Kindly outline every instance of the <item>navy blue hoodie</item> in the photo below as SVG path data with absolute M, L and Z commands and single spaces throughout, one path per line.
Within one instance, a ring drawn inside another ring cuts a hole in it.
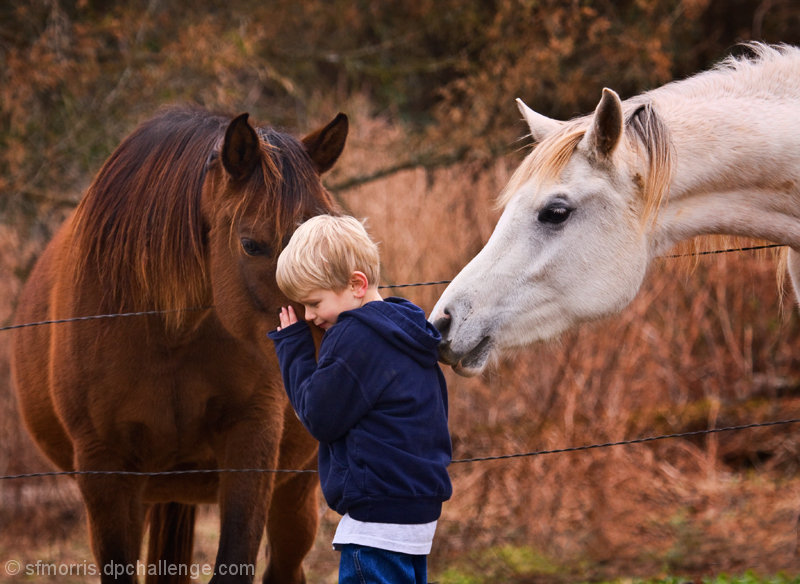
M 426 523 L 439 518 L 442 502 L 451 497 L 452 489 L 447 469 L 451 459 L 451 444 L 447 424 L 447 398 L 445 381 L 438 364 L 439 332 L 426 320 L 423 310 L 403 298 L 386 298 L 340 314 L 335 324 L 324 333 L 317 362 L 309 325 L 302 321 L 268 335 L 275 343 L 287 394 L 302 423 L 319 442 L 319 473 L 324 496 L 331 509 L 361 521 L 408 524 Z

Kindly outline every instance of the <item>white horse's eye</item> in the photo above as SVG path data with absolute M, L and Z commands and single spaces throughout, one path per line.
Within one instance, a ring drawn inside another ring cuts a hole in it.
M 539 222 L 553 225 L 557 225 L 565 222 L 573 211 L 565 202 L 555 202 L 542 209 L 539 213 L 537 218 Z

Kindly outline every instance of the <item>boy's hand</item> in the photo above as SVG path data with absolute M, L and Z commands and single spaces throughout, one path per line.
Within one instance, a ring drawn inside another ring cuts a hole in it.
M 282 307 L 279 315 L 280 319 L 280 326 L 276 329 L 279 331 L 297 322 L 298 322 L 294 309 L 291 305 L 287 307 Z

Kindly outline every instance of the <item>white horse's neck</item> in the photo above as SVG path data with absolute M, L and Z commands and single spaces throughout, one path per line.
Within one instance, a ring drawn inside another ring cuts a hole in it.
M 668 85 L 646 95 L 670 131 L 674 157 L 674 172 L 668 199 L 660 212 L 654 240 L 654 254 L 660 254 L 680 240 L 703 234 L 723 234 L 756 237 L 787 244 L 800 250 L 800 51 L 791 58 L 784 56 L 785 64 L 769 63 L 760 67 L 751 66 L 735 71 L 712 71 L 688 80 Z

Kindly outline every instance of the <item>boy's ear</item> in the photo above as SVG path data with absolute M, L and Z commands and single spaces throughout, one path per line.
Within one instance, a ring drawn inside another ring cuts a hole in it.
M 366 293 L 369 286 L 369 282 L 367 276 L 362 272 L 356 271 L 351 274 L 350 285 L 355 296 L 359 298 L 363 297 Z

